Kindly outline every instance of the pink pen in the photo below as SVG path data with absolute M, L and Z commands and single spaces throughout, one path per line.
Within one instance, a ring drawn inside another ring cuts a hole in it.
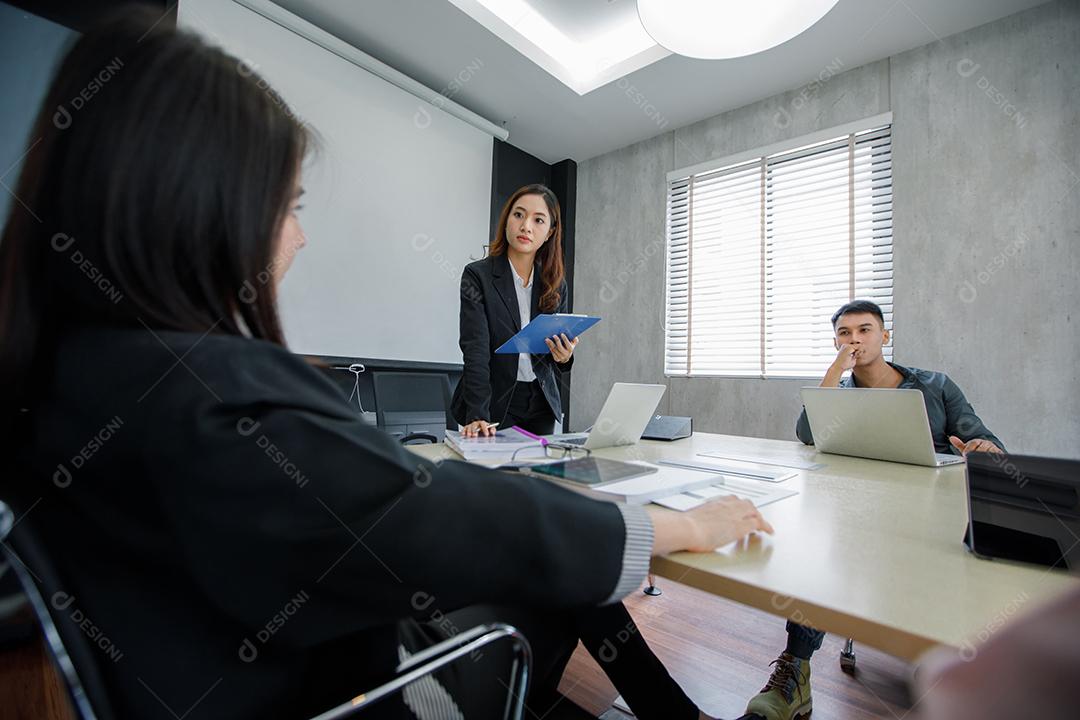
M 547 446 L 549 441 L 542 437 L 534 434 L 520 427 L 515 425 L 511 429 L 515 430 L 526 436 L 535 440 L 539 441 L 542 446 Z

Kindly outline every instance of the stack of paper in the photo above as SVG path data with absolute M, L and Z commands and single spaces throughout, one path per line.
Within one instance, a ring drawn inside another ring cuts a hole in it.
M 635 463 L 656 468 L 656 472 L 606 485 L 588 494 L 594 497 L 633 505 L 651 503 L 656 499 L 710 486 L 724 482 L 723 476 L 707 474 L 697 471 L 671 467 L 661 467 L 641 462 Z
M 514 457 L 520 459 L 544 457 L 544 448 L 535 438 L 527 436 L 511 428 L 504 430 L 499 430 L 492 436 L 465 438 L 457 431 L 445 430 L 445 443 L 466 460 L 472 461 Z
M 544 473 L 527 473 L 556 483 L 580 493 L 597 499 L 636 505 L 645 504 L 659 498 L 673 495 L 723 482 L 724 477 L 686 469 L 671 467 L 661 467 L 641 461 L 636 461 L 628 464 L 642 466 L 647 472 L 641 475 L 595 486 L 572 482 L 562 482 Z
M 759 508 L 763 506 L 799 494 L 794 490 L 786 489 L 770 484 L 745 478 L 733 478 L 729 476 L 723 478 L 722 482 L 705 487 L 695 488 L 678 494 L 652 499 L 654 503 L 674 510 L 685 511 L 690 510 L 714 498 L 729 495 L 733 495 L 741 499 L 747 500 Z
M 607 484 L 597 487 L 559 483 L 585 495 L 598 499 L 635 505 L 655 503 L 671 509 L 683 511 L 692 509 L 716 497 L 731 495 L 748 500 L 758 507 L 795 495 L 797 491 L 746 478 L 736 478 L 693 469 L 664 465 L 658 466 L 643 462 L 634 462 L 656 470 L 652 473 Z
M 726 476 L 736 476 L 766 482 L 781 482 L 798 476 L 798 471 L 780 467 L 742 461 L 731 460 L 666 459 L 660 460 L 660 464 L 722 474 Z

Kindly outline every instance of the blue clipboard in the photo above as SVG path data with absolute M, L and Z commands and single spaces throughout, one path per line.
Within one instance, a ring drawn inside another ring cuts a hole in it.
M 516 354 L 520 353 L 541 354 L 551 354 L 544 340 L 562 333 L 572 340 L 600 321 L 599 317 L 575 314 L 539 314 L 521 330 L 494 352 L 501 354 Z

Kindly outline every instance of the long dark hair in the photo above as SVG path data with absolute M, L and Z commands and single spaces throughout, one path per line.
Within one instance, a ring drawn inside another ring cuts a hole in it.
M 133 10 L 80 38 L 68 52 L 53 81 L 29 138 L 30 148 L 14 194 L 18 197 L 0 240 L 0 426 L 3 434 L 21 407 L 26 407 L 50 367 L 56 339 L 68 327 L 102 324 L 245 335 L 283 344 L 272 277 L 277 233 L 284 221 L 310 135 L 273 90 L 247 66 L 189 33 L 166 27 L 153 12 Z
M 519 198 L 526 195 L 540 195 L 546 203 L 550 216 L 551 236 L 537 252 L 537 256 L 541 264 L 540 278 L 542 282 L 542 292 L 539 302 L 540 311 L 549 313 L 555 311 L 561 303 L 561 287 L 565 277 L 562 247 L 562 227 L 560 205 L 553 191 L 543 184 L 532 184 L 520 188 L 513 193 L 502 209 L 499 219 L 496 232 L 489 250 L 489 256 L 499 256 L 507 253 L 506 229 L 510 212 Z

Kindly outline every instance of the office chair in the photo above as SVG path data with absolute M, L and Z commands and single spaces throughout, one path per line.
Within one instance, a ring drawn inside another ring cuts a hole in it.
M 115 720 L 119 717 L 112 709 L 100 671 L 88 640 L 70 615 L 60 610 L 52 613 L 43 598 L 57 592 L 61 585 L 43 547 L 36 539 L 24 515 L 16 532 L 14 515 L 9 507 L 0 500 L 0 541 L 7 567 L 0 566 L 0 576 L 6 574 L 8 568 L 13 570 L 37 617 L 56 666 L 59 670 L 73 708 L 80 720 Z M 531 667 L 531 650 L 526 638 L 512 626 L 504 624 L 487 624 L 475 627 L 413 655 L 397 666 L 395 679 L 321 714 L 311 720 L 337 720 L 351 715 L 401 690 L 409 684 L 504 637 L 511 639 L 514 655 L 503 717 L 512 720 L 522 720 Z
M 0 572 L 0 654 L 8 650 L 20 648 L 37 639 L 40 631 L 32 609 L 14 573 Z M 3 570 L 3 563 L 0 559 L 0 570 Z
M 445 373 L 397 372 L 380 372 L 372 372 L 372 379 L 376 404 L 376 419 L 378 428 L 396 435 L 400 434 L 399 440 L 403 445 L 419 441 L 434 443 L 442 442 L 444 430 L 458 427 L 450 414 L 451 394 L 449 378 Z

